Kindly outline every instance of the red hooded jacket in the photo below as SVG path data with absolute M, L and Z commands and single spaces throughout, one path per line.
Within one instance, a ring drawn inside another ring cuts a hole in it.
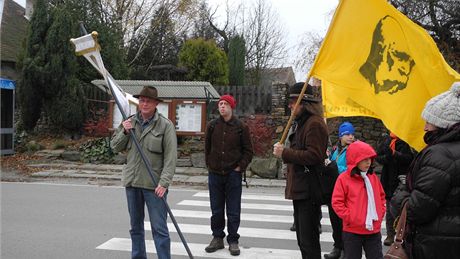
M 372 147 L 365 142 L 357 141 L 349 145 L 346 156 L 347 168 L 346 172 L 339 175 L 335 185 L 332 197 L 332 206 L 337 215 L 343 220 L 343 231 L 358 234 L 371 234 L 380 232 L 382 222 L 386 209 L 385 204 L 385 193 L 379 179 L 374 172 L 368 172 L 367 175 L 373 188 L 376 208 L 378 220 L 373 222 L 373 231 L 367 230 L 365 226 L 367 211 L 368 198 L 364 180 L 360 175 L 352 172 L 359 162 L 367 158 L 376 158 L 376 153 Z

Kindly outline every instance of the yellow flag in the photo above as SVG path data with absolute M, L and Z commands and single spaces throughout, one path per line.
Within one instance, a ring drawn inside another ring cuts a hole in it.
M 384 122 L 385 126 L 412 146 L 418 150 L 424 147 L 423 137 L 424 122 L 420 116 L 426 102 L 432 97 L 449 89 L 452 83 L 460 79 L 460 75 L 447 64 L 432 39 L 424 29 L 417 25 L 384 0 L 341 0 L 337 8 L 325 39 L 313 65 L 310 75 L 321 79 L 323 83 L 323 98 L 326 104 L 326 112 L 328 103 L 337 103 L 330 100 L 340 100 L 347 107 L 347 98 L 372 113 Z M 357 112 L 335 112 L 333 116 L 359 116 L 364 114 Z M 332 89 L 326 89 L 329 85 Z
M 360 105 L 351 99 L 346 92 L 342 92 L 342 88 L 332 84 L 332 83 L 323 80 L 321 90 L 322 88 L 322 92 L 324 111 L 324 116 L 327 118 L 331 118 L 339 116 L 363 116 L 370 117 L 379 118 L 377 114 Z

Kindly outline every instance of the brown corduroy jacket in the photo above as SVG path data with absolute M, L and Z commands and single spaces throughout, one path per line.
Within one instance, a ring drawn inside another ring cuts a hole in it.
M 285 198 L 293 200 L 309 199 L 311 198 L 315 200 L 319 199 L 320 195 L 318 188 L 318 178 L 313 175 L 324 161 L 326 157 L 326 152 L 328 141 L 328 130 L 323 118 L 321 116 L 304 113 L 297 121 L 297 129 L 288 136 L 290 144 L 290 146 L 284 149 L 282 155 L 283 162 L 287 164 L 287 181 L 285 191 Z M 305 165 L 310 172 L 305 173 Z
M 205 160 L 209 171 L 214 173 L 225 174 L 239 166 L 241 171 L 241 172 L 245 171 L 253 156 L 253 148 L 248 127 L 234 116 L 227 122 L 220 116 L 216 121 L 208 123 L 205 136 Z

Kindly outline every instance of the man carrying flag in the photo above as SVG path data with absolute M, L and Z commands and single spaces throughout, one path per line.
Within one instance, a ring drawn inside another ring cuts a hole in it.
M 157 105 L 162 101 L 158 96 L 157 88 L 151 87 L 144 87 L 140 93 L 133 96 L 139 99 L 139 112 L 122 123 L 116 131 L 111 142 L 112 149 L 116 152 L 127 150 L 128 152 L 126 165 L 123 169 L 122 183 L 125 187 L 131 226 L 130 230 L 132 245 L 132 258 L 146 258 L 146 252 L 144 230 L 144 207 L 147 206 L 154 241 L 158 258 L 171 259 L 170 248 L 170 239 L 167 224 L 167 212 L 166 205 L 161 199 L 166 197 L 168 188 L 172 180 L 175 171 L 177 152 L 177 143 L 175 129 L 171 121 L 158 112 Z M 145 165 L 142 161 L 140 155 L 128 134 L 129 130 L 133 130 L 150 161 L 150 165 L 154 172 L 155 182 L 159 184 L 154 186 Z

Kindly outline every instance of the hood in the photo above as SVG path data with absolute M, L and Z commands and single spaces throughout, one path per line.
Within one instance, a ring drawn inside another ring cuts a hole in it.
M 350 173 L 352 169 L 356 167 L 359 162 L 367 158 L 371 158 L 374 159 L 377 155 L 374 149 L 368 144 L 364 142 L 360 141 L 355 141 L 349 145 L 346 153 L 347 169 L 346 173 Z

